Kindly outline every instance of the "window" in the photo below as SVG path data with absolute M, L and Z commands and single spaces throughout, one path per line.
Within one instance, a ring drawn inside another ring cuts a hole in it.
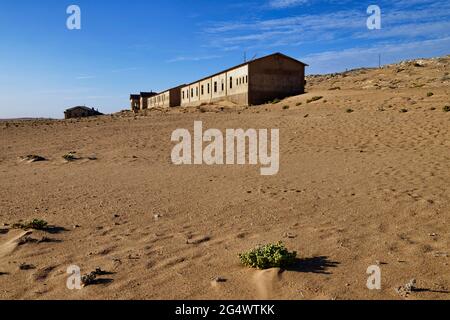
M 194 91 L 192 87 L 191 92 L 191 98 L 195 97 L 194 96 Z
M 233 87 L 233 83 L 232 80 L 233 82 L 233 77 L 230 77 L 230 89 L 234 88 Z
M 210 85 L 208 82 L 207 87 L 207 92 L 209 95 L 210 91 Z
M 198 87 L 196 87 L 196 96 L 198 96 Z
M 185 92 L 183 90 L 182 94 L 182 98 L 185 99 Z
M 245 82 L 248 83 L 248 76 L 244 77 L 246 78 Z
M 236 79 L 236 85 L 240 84 L 239 83 L 238 81 L 240 80 Z
M 202 85 L 201 88 L 201 95 L 204 95 L 204 85 Z
M 217 88 L 217 82 L 214 82 L 214 91 L 216 94 L 218 89 Z
M 222 80 L 221 85 L 221 89 L 223 93 L 224 90 L 224 81 Z

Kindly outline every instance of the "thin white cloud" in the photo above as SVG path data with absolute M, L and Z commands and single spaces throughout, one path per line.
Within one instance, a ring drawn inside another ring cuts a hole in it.
M 166 60 L 167 63 L 171 63 L 189 61 L 199 61 L 217 59 L 222 57 L 218 55 L 209 55 L 207 56 L 200 56 L 190 57 L 182 56 L 176 57 L 172 59 Z
M 78 76 L 77 75 L 76 80 L 85 80 L 92 79 L 96 78 L 96 76 L 90 75 L 80 75 L 82 76 Z
M 256 19 L 248 21 L 227 21 L 207 26 L 204 30 L 206 41 L 212 47 L 227 50 L 231 48 L 253 48 L 264 48 L 276 46 L 297 46 L 301 44 L 325 43 L 330 44 L 334 41 L 348 41 L 358 39 L 366 39 L 377 40 L 390 39 L 394 37 L 421 38 L 429 38 L 450 35 L 449 21 L 450 15 L 450 3 L 446 1 L 428 1 L 427 5 L 420 9 L 395 5 L 390 7 L 382 6 L 382 30 L 372 31 L 367 29 L 366 23 L 368 16 L 365 10 L 355 9 L 342 11 L 284 17 L 275 19 Z M 426 0 L 415 0 L 419 3 L 424 4 Z
M 270 7 L 278 9 L 281 9 L 293 7 L 303 4 L 307 3 L 309 1 L 307 0 L 271 0 L 269 3 Z

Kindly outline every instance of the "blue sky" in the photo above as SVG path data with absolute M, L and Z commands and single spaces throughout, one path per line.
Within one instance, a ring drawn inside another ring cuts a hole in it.
M 47 117 L 62 118 L 64 108 L 76 105 L 98 106 L 103 112 L 113 112 L 128 108 L 128 94 L 141 91 L 158 91 L 188 82 L 242 62 L 245 51 L 248 58 L 280 51 L 310 64 L 309 73 L 326 73 L 364 66 L 377 66 L 378 54 L 382 54 L 382 63 L 389 63 L 409 58 L 428 57 L 450 54 L 450 2 L 446 0 L 351 1 L 321 0 L 249 0 L 245 1 L 201 0 L 71 0 L 0 0 L 0 118 L 27 117 Z M 382 30 L 369 30 L 366 26 L 368 5 L 378 5 L 382 12 Z M 67 7 L 74 4 L 81 8 L 81 30 L 66 29 Z

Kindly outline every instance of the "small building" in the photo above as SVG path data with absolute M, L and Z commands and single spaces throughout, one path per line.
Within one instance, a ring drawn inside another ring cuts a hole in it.
M 181 105 L 181 88 L 185 85 L 182 85 L 165 91 L 148 99 L 148 107 L 149 109 L 156 108 L 167 108 L 176 107 Z
M 97 116 L 104 115 L 98 111 L 98 110 L 84 106 L 77 106 L 72 108 L 68 109 L 64 112 L 65 116 L 65 119 L 79 118 Z
M 282 99 L 291 96 L 302 94 L 305 92 L 305 69 L 307 64 L 280 53 L 276 53 L 258 59 L 252 60 L 181 87 L 181 106 L 195 106 L 204 103 L 209 103 L 222 100 L 228 100 L 241 105 L 253 105 L 262 104 L 277 99 Z
M 134 112 L 138 112 L 140 109 L 140 97 L 142 97 L 138 94 L 131 94 L 130 97 L 130 102 L 131 110 Z
M 155 92 L 141 92 L 140 95 L 140 110 L 144 110 L 148 108 L 148 98 L 150 98 L 155 96 L 158 94 Z

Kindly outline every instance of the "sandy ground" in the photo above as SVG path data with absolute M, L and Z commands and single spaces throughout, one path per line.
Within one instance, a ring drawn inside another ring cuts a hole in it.
M 345 74 L 309 77 L 309 93 L 273 104 L 247 108 L 207 106 L 197 109 L 156 111 L 137 116 L 122 114 L 78 121 L 12 121 L 0 123 L 0 299 L 450 299 L 450 112 L 444 112 L 443 107 L 450 104 L 450 58 L 445 58 L 404 63 L 377 70 L 357 70 Z M 259 166 L 175 166 L 171 164 L 171 132 L 178 128 L 192 129 L 195 120 L 203 121 L 205 128 L 280 128 L 280 174 L 266 177 L 260 175 Z M 240 266 L 238 254 L 257 245 L 280 240 L 299 253 L 300 262 L 289 270 L 257 271 Z M 98 284 L 78 290 L 68 290 L 66 269 L 77 264 L 85 274 L 98 267 L 111 272 Z M 46 219 L 53 227 L 49 232 L 14 230 L 11 224 L 34 218 Z M 371 291 L 366 288 L 367 267 L 378 263 L 382 271 L 382 289 Z M 399 295 L 395 289 L 415 278 L 419 289 L 406 297 Z M 46 162 L 24 163 L 18 157 L 34 153 L 47 158 Z M 61 156 L 72 150 L 84 159 L 65 162 Z M 20 244 L 25 237 L 47 240 L 42 242 Z M 324 96 L 318 102 L 306 103 L 312 96 Z M 33 265 L 31 270 L 19 270 L 22 263 Z M 213 281 L 218 277 L 225 278 L 225 282 Z

